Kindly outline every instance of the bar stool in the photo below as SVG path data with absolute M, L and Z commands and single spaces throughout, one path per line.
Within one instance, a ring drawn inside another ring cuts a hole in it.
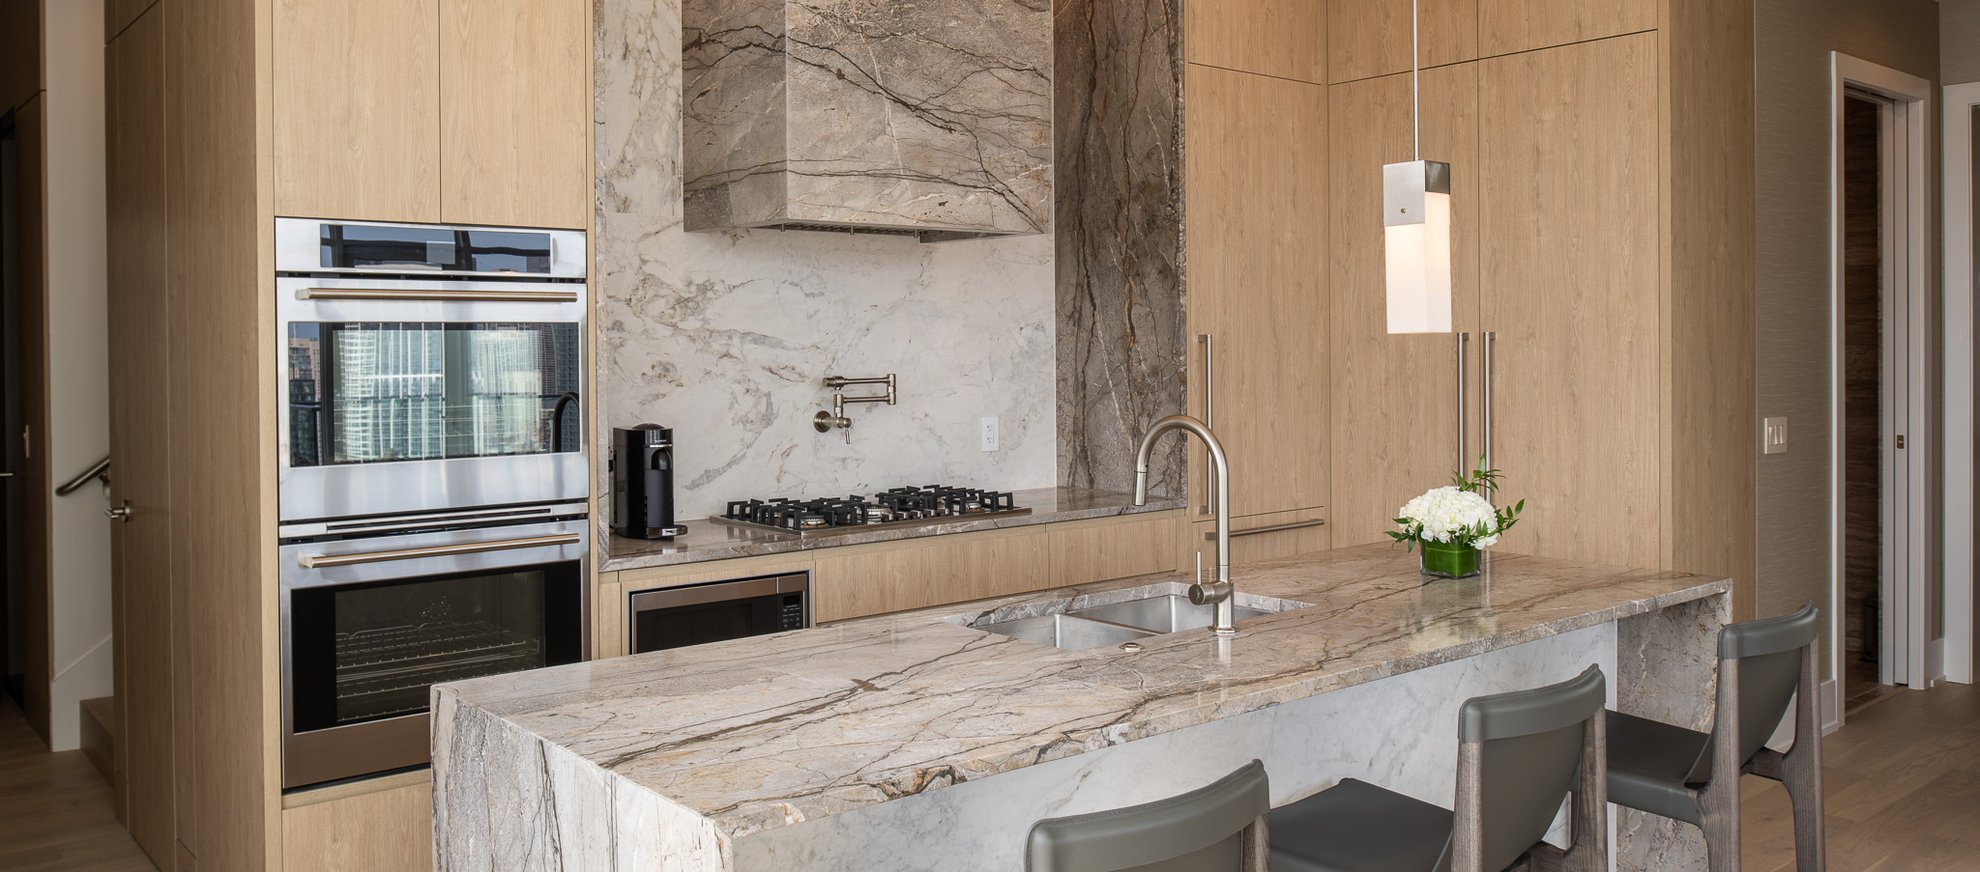
M 1036 822 L 1027 838 L 1026 863 L 1027 872 L 1266 872 L 1264 817 L 1269 808 L 1269 784 L 1263 764 L 1255 760 L 1204 788 L 1146 804 Z
M 1607 715 L 1609 740 L 1608 771 L 1609 798 L 1613 803 L 1699 826 L 1705 839 L 1711 872 L 1737 872 L 1740 852 L 1739 775 L 1755 774 L 1785 783 L 1794 812 L 1797 870 L 1819 872 L 1825 868 L 1821 774 L 1821 733 L 1817 712 L 1816 666 L 1819 613 L 1811 603 L 1786 616 L 1725 626 L 1719 637 L 1718 688 L 1712 729 L 1709 734 L 1612 711 Z M 1764 747 L 1793 699 L 1795 708 L 1795 745 L 1786 755 Z
M 1271 872 L 1498 872 L 1532 860 L 1543 867 L 1593 871 L 1607 868 L 1606 780 L 1603 772 L 1605 679 L 1598 667 L 1591 666 L 1575 679 L 1546 687 L 1470 699 L 1462 705 L 1455 812 L 1353 778 L 1269 814 Z M 1566 852 L 1540 841 L 1570 793 L 1573 846 Z

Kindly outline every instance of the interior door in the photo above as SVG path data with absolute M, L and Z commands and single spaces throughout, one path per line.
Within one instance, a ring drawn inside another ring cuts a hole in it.
M 1640 34 L 1481 61 L 1479 93 L 1480 275 L 1483 329 L 1497 336 L 1479 344 L 1481 372 L 1489 397 L 1481 403 L 1492 464 L 1504 471 L 1505 499 L 1526 499 L 1525 517 L 1504 543 L 1510 551 L 1634 567 L 1662 565 L 1662 444 L 1659 237 L 1659 109 L 1656 34 Z
M 153 6 L 106 47 L 108 324 L 111 371 L 112 504 L 129 507 L 128 520 L 114 525 L 113 584 L 116 617 L 117 689 L 122 721 L 117 748 L 129 832 L 157 866 L 169 869 L 174 861 L 175 820 L 172 643 L 175 620 L 170 587 L 171 542 L 167 506 L 171 475 L 168 440 L 169 380 L 169 288 L 166 281 L 164 116 L 162 91 L 164 58 L 162 13 Z
M 1453 324 L 1459 335 L 1391 335 L 1387 333 L 1381 165 L 1412 159 L 1411 84 L 1407 73 L 1352 82 L 1331 88 L 1331 307 L 1329 323 L 1333 381 L 1333 459 L 1331 525 L 1335 547 L 1384 541 L 1402 504 L 1425 490 L 1447 483 L 1451 471 L 1476 464 L 1480 447 L 1474 416 L 1465 413 L 1476 405 L 1475 348 L 1478 342 L 1478 257 L 1477 64 L 1462 64 L 1423 71 L 1423 156 L 1453 164 Z

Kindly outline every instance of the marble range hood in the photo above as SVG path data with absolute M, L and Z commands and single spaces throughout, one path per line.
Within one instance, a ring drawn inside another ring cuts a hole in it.
M 919 236 L 923 241 L 1049 232 L 1052 213 L 1052 11 L 1048 0 L 683 0 L 683 165 L 686 230 L 773 228 L 887 233 Z

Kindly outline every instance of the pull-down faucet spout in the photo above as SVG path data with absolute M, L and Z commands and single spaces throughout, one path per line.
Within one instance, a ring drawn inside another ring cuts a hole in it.
M 1142 506 L 1147 504 L 1149 462 L 1153 445 L 1166 432 L 1179 429 L 1195 435 L 1205 443 L 1215 470 L 1216 513 L 1216 580 L 1206 586 L 1199 577 L 1190 587 L 1190 600 L 1197 605 L 1215 603 L 1214 622 L 1210 630 L 1218 636 L 1235 635 L 1235 592 L 1230 577 L 1230 532 L 1229 465 L 1225 450 L 1211 429 L 1200 420 L 1189 416 L 1177 415 L 1159 419 L 1141 441 L 1137 454 L 1134 505 Z

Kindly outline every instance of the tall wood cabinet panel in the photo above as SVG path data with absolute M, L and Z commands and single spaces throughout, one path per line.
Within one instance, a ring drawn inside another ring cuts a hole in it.
M 1493 56 L 1649 30 L 1657 26 L 1657 0 L 1476 0 L 1479 50 L 1482 56 Z
M 151 7 L 158 0 L 104 0 L 105 40 L 109 41 L 136 20 L 138 16 Z
M 589 78 L 591 38 L 587 0 L 440 0 L 441 213 L 452 223 L 586 228 L 590 219 Z
M 1326 46 L 1326 0 L 1184 0 L 1185 61 L 1315 83 L 1325 82 Z
M 1662 353 L 1660 279 L 1658 36 L 1642 34 L 1486 60 L 1479 65 L 1479 221 L 1486 234 L 1480 255 L 1483 329 L 1498 332 L 1493 349 L 1492 462 L 1505 472 L 1509 496 L 1527 499 L 1527 518 L 1504 542 L 1509 549 L 1539 555 L 1636 566 L 1661 566 L 1663 562 Z
M 275 210 L 282 215 L 371 220 L 433 222 L 441 220 L 439 0 L 274 0 L 272 110 L 274 114 Z
M 1186 72 L 1186 106 L 1189 410 L 1200 417 L 1214 411 L 1212 424 L 1230 455 L 1232 511 L 1240 516 L 1318 507 L 1327 504 L 1329 432 L 1326 143 L 1327 103 L 1325 86 L 1192 64 Z M 1208 465 L 1202 448 L 1192 443 L 1191 513 L 1206 517 Z M 1201 337 L 1211 336 L 1208 359 Z
M 1412 36 L 1412 0 L 1328 0 L 1327 70 L 1330 82 L 1338 83 L 1409 71 Z M 1478 58 L 1478 0 L 1420 0 L 1419 55 L 1421 65 L 1430 68 Z
M 166 280 L 163 13 L 153 10 L 137 18 L 106 46 L 106 188 L 109 192 L 106 236 L 109 349 L 118 384 L 111 402 L 112 503 L 133 509 L 127 521 L 112 525 L 115 553 L 113 587 L 116 630 L 118 724 L 116 768 L 128 830 L 155 865 L 170 869 L 174 854 L 173 678 L 169 664 L 174 621 L 170 583 L 171 459 L 168 439 L 170 403 L 169 335 L 159 327 L 170 322 L 170 288 Z
M 1472 338 L 1466 346 L 1451 334 L 1391 335 L 1387 333 L 1381 166 L 1413 158 L 1409 75 L 1386 76 L 1335 86 L 1330 93 L 1331 218 L 1330 222 L 1331 308 L 1329 320 L 1333 383 L 1331 532 L 1336 546 L 1383 541 L 1401 504 L 1430 487 L 1446 483 L 1451 472 L 1476 461 L 1480 445 L 1475 412 L 1460 422 L 1459 391 L 1466 392 L 1465 409 L 1476 411 L 1479 398 L 1476 358 L 1479 328 L 1478 258 L 1479 254 L 1478 65 L 1462 64 L 1423 71 L 1423 155 L 1452 164 L 1454 327 Z M 1466 379 L 1459 383 L 1459 349 L 1468 355 Z M 1458 452 L 1460 426 L 1465 427 L 1463 456 Z

